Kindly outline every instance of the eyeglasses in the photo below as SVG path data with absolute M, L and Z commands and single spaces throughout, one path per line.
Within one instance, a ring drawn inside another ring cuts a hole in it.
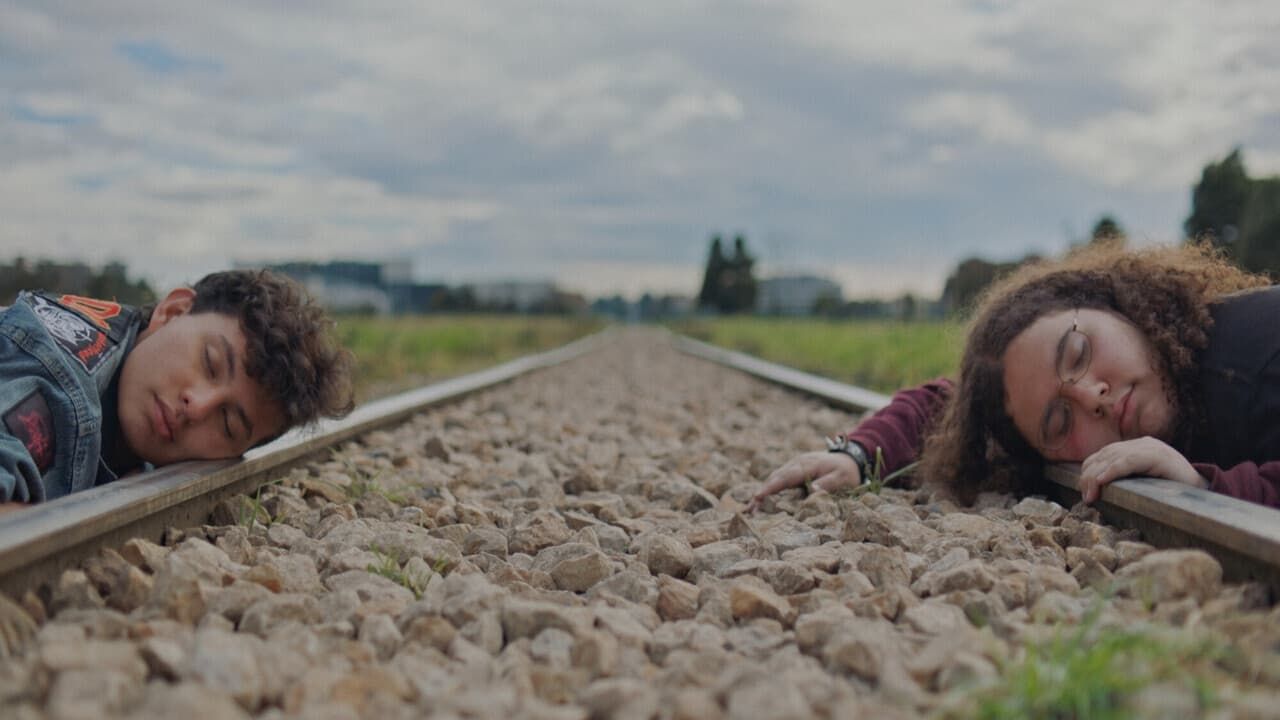
M 1091 344 L 1087 335 L 1078 329 L 1078 309 L 1071 327 L 1058 342 L 1055 358 L 1055 369 L 1061 384 L 1057 395 L 1050 403 L 1042 419 L 1040 430 L 1042 449 L 1051 451 L 1059 449 L 1065 445 L 1070 435 L 1073 424 L 1073 415 L 1070 403 L 1061 396 L 1062 388 L 1076 383 L 1082 379 L 1088 370 L 1091 362 Z

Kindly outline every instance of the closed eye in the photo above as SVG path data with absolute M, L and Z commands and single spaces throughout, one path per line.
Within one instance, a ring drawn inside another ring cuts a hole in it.
M 1073 376 L 1083 371 L 1090 355 L 1086 350 L 1086 342 L 1083 335 L 1079 333 L 1073 333 L 1068 343 L 1067 352 L 1066 364 Z
M 230 440 L 234 441 L 235 439 L 230 426 L 230 414 L 227 408 L 225 406 L 222 410 L 224 425 L 224 430 L 226 437 Z
M 1071 414 L 1069 405 L 1063 399 L 1059 398 L 1050 404 L 1044 416 L 1041 426 L 1042 439 L 1045 447 L 1052 449 L 1061 445 L 1069 434 L 1071 426 Z

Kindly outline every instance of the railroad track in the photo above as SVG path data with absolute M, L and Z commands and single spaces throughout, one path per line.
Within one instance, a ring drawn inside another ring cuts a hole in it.
M 250 452 L 243 460 L 179 464 L 66 497 L 0 518 L 0 590 L 16 598 L 24 591 L 55 580 L 62 571 L 75 566 L 102 547 L 116 545 L 131 537 L 159 538 L 166 528 L 202 525 L 219 501 L 252 490 L 268 477 L 314 457 L 320 451 L 370 431 L 396 424 L 423 410 L 447 404 L 528 373 L 560 364 L 589 352 L 610 341 L 608 330 L 554 350 L 516 360 L 487 370 L 366 404 L 342 421 L 322 423 L 315 431 L 290 433 L 271 444 Z M 1119 480 L 1105 488 L 1097 507 L 1104 519 L 1116 526 L 1137 528 L 1152 545 L 1203 548 L 1220 559 L 1227 579 L 1259 581 L 1269 586 L 1273 597 L 1280 596 L 1280 511 L 1162 479 Z M 682 337 L 675 337 L 674 346 L 681 351 L 777 384 L 847 411 L 860 413 L 884 406 L 889 397 Z M 1054 467 L 1048 473 L 1059 502 L 1068 506 L 1079 500 L 1076 472 L 1070 467 Z

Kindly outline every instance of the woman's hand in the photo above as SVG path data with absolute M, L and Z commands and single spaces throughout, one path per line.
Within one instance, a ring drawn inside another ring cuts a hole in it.
M 758 492 L 753 496 L 747 508 L 748 513 L 754 511 L 766 497 L 782 490 L 799 486 L 812 479 L 812 489 L 829 492 L 846 487 L 857 487 L 862 481 L 857 463 L 845 453 L 816 451 L 799 455 L 772 472 Z
M 1116 479 L 1136 475 L 1169 479 L 1202 488 L 1207 487 L 1207 481 L 1199 474 L 1185 457 L 1171 446 L 1153 437 L 1144 437 L 1139 439 L 1117 442 L 1105 446 L 1083 461 L 1080 477 L 1080 491 L 1085 502 L 1092 503 L 1099 497 L 1102 487 Z

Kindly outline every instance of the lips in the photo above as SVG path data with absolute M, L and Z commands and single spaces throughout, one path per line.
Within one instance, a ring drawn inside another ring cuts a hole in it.
M 168 410 L 161 399 L 157 396 L 154 396 L 154 400 L 151 417 L 153 428 L 156 434 L 167 442 L 171 442 L 173 438 L 172 424 L 169 419 L 169 415 Z
M 1121 437 L 1126 438 L 1130 437 L 1130 433 L 1127 428 L 1131 413 L 1130 412 L 1132 405 L 1132 398 L 1134 390 L 1131 388 L 1127 394 L 1120 400 L 1117 410 L 1118 427 Z

